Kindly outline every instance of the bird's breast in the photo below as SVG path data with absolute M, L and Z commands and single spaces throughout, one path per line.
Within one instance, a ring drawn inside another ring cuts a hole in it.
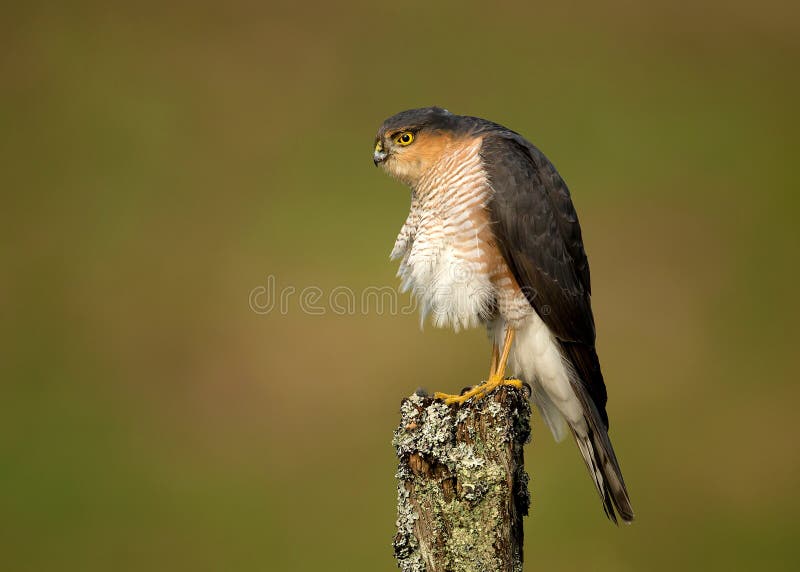
M 480 159 L 480 141 L 455 150 L 439 162 L 418 185 L 412 197 L 411 211 L 397 239 L 392 257 L 401 259 L 398 275 L 402 281 L 401 289 L 412 293 L 420 306 L 422 320 L 428 315 L 435 326 L 456 329 L 474 327 L 491 319 L 508 305 L 510 289 L 516 285 L 494 241 L 486 207 L 491 195 L 491 189 Z

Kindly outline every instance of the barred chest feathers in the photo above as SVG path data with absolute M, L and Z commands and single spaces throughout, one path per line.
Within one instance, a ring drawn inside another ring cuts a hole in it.
M 520 293 L 513 293 L 514 282 L 506 265 L 493 243 L 486 207 L 491 195 L 491 188 L 481 162 L 480 150 L 481 140 L 475 139 L 455 148 L 444 156 L 419 182 L 413 190 L 410 213 L 397 238 L 391 257 L 400 260 L 398 275 L 401 279 L 401 291 L 410 291 L 419 304 L 422 322 L 429 316 L 436 327 L 450 327 L 457 331 L 463 328 L 474 327 L 492 320 L 498 312 L 511 319 L 522 319 L 530 313 L 531 307 Z

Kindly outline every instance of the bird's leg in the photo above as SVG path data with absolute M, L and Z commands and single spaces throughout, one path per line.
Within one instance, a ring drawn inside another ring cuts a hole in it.
M 474 397 L 480 399 L 501 385 L 510 385 L 518 388 L 522 388 L 522 382 L 515 379 L 505 379 L 505 372 L 510 351 L 513 342 L 515 331 L 509 327 L 506 332 L 502 353 L 497 362 L 495 362 L 496 350 L 495 352 L 496 344 L 493 349 L 492 364 L 489 379 L 485 382 L 476 386 L 461 395 L 451 395 L 438 392 L 434 394 L 434 398 L 444 400 L 446 404 L 458 403 L 462 403 Z
M 522 381 L 515 379 L 505 379 L 505 373 L 508 360 L 515 335 L 515 330 L 509 327 L 506 332 L 503 346 L 503 350 L 496 368 L 494 372 L 490 374 L 490 379 L 484 384 L 478 386 L 481 390 L 481 397 L 487 394 L 496 388 L 501 385 L 511 385 L 518 388 L 522 388 Z
M 494 341 L 492 344 L 492 349 L 490 367 L 490 372 L 489 377 L 494 376 L 497 370 L 500 353 L 498 345 Z

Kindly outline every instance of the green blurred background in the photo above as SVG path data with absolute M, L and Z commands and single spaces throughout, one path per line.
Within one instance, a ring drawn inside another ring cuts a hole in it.
M 0 328 L 0 551 L 3 571 L 218 570 L 376 571 L 394 569 L 395 458 L 390 442 L 401 398 L 419 387 L 454 391 L 485 376 L 489 349 L 483 332 L 420 331 L 416 315 L 307 315 L 293 299 L 286 313 L 257 314 L 249 308 L 249 293 L 275 276 L 277 288 L 395 286 L 395 266 L 387 257 L 408 209 L 409 193 L 370 163 L 374 132 L 385 117 L 405 108 L 434 104 L 504 123 L 532 139 L 553 160 L 572 188 L 591 262 L 600 353 L 609 389 L 613 436 L 639 520 L 619 530 L 608 523 L 573 444 L 556 445 L 537 418 L 527 456 L 534 505 L 526 524 L 527 570 L 628 570 L 791 569 L 798 542 L 800 463 L 797 440 L 797 179 L 800 27 L 796 2 L 750 2 L 425 3 L 315 4 L 114 2 L 6 5 L 0 24 Z

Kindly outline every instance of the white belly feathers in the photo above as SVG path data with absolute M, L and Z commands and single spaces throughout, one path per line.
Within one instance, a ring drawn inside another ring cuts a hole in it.
M 435 326 L 459 329 L 477 326 L 490 318 L 494 312 L 495 290 L 491 280 L 489 247 L 485 242 L 488 220 L 484 210 L 491 191 L 480 160 L 480 139 L 456 149 L 444 157 L 420 182 L 413 192 L 410 213 L 398 237 L 391 255 L 392 259 L 401 259 L 398 275 L 401 279 L 403 291 L 410 291 L 419 304 L 422 318 L 430 316 Z

